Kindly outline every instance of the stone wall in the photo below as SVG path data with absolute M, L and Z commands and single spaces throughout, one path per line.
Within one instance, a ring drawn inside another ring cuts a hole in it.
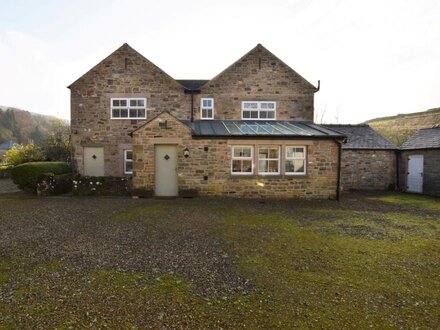
M 406 192 L 407 186 L 408 158 L 411 155 L 424 155 L 423 184 L 423 194 L 435 196 L 440 196 L 440 149 L 422 149 L 418 150 L 405 151 L 401 152 L 399 160 L 400 169 L 399 172 L 400 189 Z
M 147 120 L 166 110 L 183 119 L 189 119 L 190 111 L 190 97 L 184 93 L 182 86 L 160 69 L 126 44 L 125 44 L 71 85 L 71 126 L 74 166 L 79 173 L 83 174 L 83 146 L 104 147 L 105 171 L 105 176 L 123 176 L 123 149 L 131 149 L 131 139 L 129 133 L 147 121 L 145 120 L 117 119 L 111 119 L 110 108 L 110 98 L 115 97 L 147 97 Z
M 253 101 L 257 100 L 268 101 L 277 101 L 277 120 L 288 120 L 313 121 L 314 111 L 314 94 L 315 88 L 308 82 L 284 63 L 262 46 L 259 45 L 202 87 L 201 94 L 195 96 L 195 118 L 200 119 L 200 98 L 214 98 L 214 119 L 230 119 L 241 120 L 241 113 L 242 101 Z
M 346 191 L 351 189 L 356 190 L 381 190 L 394 189 L 396 182 L 396 155 L 394 150 L 373 150 L 351 149 L 343 149 L 341 163 L 341 179 L 342 189 Z
M 248 140 L 244 141 L 228 139 L 203 139 L 193 138 L 189 128 L 171 115 L 164 113 L 133 133 L 134 171 L 133 184 L 135 188 L 155 189 L 154 162 L 155 144 L 176 144 L 178 148 L 178 182 L 179 190 L 197 189 L 201 195 L 284 198 L 292 197 L 319 198 L 334 198 L 336 194 L 338 145 L 332 140 Z M 231 176 L 231 148 L 233 144 L 238 145 L 307 145 L 307 175 L 301 176 L 293 176 L 283 175 L 264 177 L 259 175 L 247 176 Z M 186 159 L 183 154 L 185 148 L 189 148 L 190 156 Z M 160 128 L 159 122 L 167 121 L 167 128 Z

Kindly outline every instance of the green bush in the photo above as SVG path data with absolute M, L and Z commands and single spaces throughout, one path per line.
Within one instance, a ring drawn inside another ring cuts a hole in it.
M 11 166 L 15 166 L 26 163 L 30 162 L 41 161 L 45 159 L 43 151 L 37 146 L 33 144 L 28 144 L 26 145 L 14 145 L 11 149 L 6 152 L 3 160 L 6 165 Z
M 56 175 L 51 173 L 42 175 L 38 178 L 37 189 L 37 195 L 42 196 L 56 195 L 68 193 L 72 191 L 72 185 L 73 173 L 69 173 Z
M 36 192 L 39 177 L 45 174 L 51 173 L 55 175 L 62 174 L 70 173 L 71 170 L 68 164 L 64 162 L 30 162 L 32 163 L 27 163 L 16 166 L 11 169 L 11 175 L 14 183 L 17 184 L 20 189 L 29 190 Z

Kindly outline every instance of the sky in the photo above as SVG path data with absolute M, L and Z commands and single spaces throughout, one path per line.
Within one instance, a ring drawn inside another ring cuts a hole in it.
M 66 87 L 119 47 L 126 42 L 175 79 L 211 79 L 259 43 L 261 43 L 315 86 L 321 79 L 321 90 L 315 94 L 315 122 L 356 124 L 377 117 L 421 111 L 440 106 L 440 0 L 399 1 L 395 0 L 275 0 L 268 1 L 220 0 L 160 0 L 89 0 L 65 1 L 59 0 L 21 1 L 0 0 L 0 105 L 10 106 L 66 119 L 70 119 L 70 92 Z

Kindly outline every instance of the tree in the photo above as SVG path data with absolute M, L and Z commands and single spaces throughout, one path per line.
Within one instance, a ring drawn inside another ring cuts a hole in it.
M 9 150 L 5 154 L 3 162 L 8 166 L 14 166 L 29 162 L 41 161 L 45 159 L 45 157 L 42 151 L 39 147 L 32 143 L 25 145 L 15 145 Z
M 62 120 L 55 120 L 54 123 L 53 128 L 51 132 L 47 138 L 42 141 L 41 147 L 45 156 L 46 160 L 51 161 L 69 161 L 71 149 L 70 144 L 70 129 L 66 122 Z

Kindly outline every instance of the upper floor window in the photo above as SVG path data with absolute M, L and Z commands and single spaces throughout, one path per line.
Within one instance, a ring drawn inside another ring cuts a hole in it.
M 201 110 L 200 117 L 202 119 L 213 119 L 214 117 L 214 99 L 212 98 L 203 98 L 201 99 L 201 103 L 200 112 Z
M 146 119 L 146 105 L 147 101 L 146 98 L 111 98 L 111 119 Z
M 242 119 L 266 120 L 276 120 L 276 102 L 260 101 L 243 101 L 242 104 Z

